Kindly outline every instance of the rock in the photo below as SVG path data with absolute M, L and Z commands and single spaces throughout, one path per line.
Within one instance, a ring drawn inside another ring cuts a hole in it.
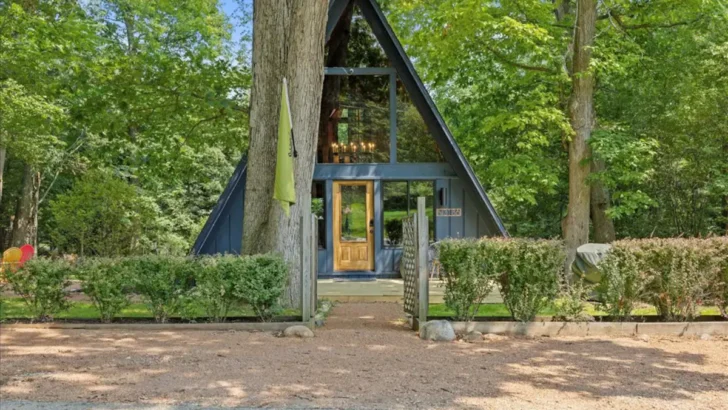
M 700 335 L 700 340 L 707 341 L 711 340 L 712 338 L 710 334 L 705 333 Z
M 420 329 L 419 333 L 420 339 L 435 341 L 455 341 L 456 335 L 450 322 L 446 320 L 434 320 L 426 322 Z
M 313 338 L 314 334 L 312 330 L 305 326 L 301 325 L 295 325 L 289 327 L 284 330 L 283 335 L 285 337 Z
M 453 328 L 454 332 L 458 335 L 463 336 L 474 331 L 475 329 L 475 323 L 471 322 L 455 322 L 450 324 Z
M 463 336 L 463 340 L 468 343 L 474 343 L 483 341 L 483 335 L 482 333 L 477 331 L 473 331 L 473 332 L 468 333 Z
M 638 336 L 637 334 L 637 339 L 644 342 L 649 342 L 650 340 L 650 339 L 649 335 L 645 334 L 639 334 Z

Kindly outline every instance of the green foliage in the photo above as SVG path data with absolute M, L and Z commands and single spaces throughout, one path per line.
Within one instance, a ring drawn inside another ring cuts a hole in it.
M 600 282 L 596 289 L 602 309 L 614 317 L 624 320 L 629 320 L 636 303 L 641 300 L 644 286 L 636 256 L 630 249 L 619 242 L 614 244 L 608 255 L 599 263 L 598 267 L 602 275 Z
M 470 321 L 476 316 L 481 305 L 493 288 L 497 277 L 500 273 L 497 255 L 499 242 L 491 241 L 478 242 L 469 240 L 447 240 L 440 243 L 439 260 L 442 266 L 442 276 L 445 282 L 444 300 L 447 307 L 453 310 L 457 320 Z
M 514 319 L 523 322 L 531 321 L 539 311 L 552 304 L 559 291 L 559 279 L 563 270 L 565 255 L 563 243 L 555 240 L 534 240 L 509 239 L 500 241 L 503 245 L 496 256 L 501 267 L 500 290 L 504 302 Z
M 77 181 L 71 190 L 59 196 L 50 204 L 56 227 L 51 235 L 62 251 L 76 253 L 82 255 L 116 256 L 133 254 L 145 251 L 142 247 L 141 239 L 151 242 L 154 227 L 155 213 L 154 205 L 147 202 L 140 195 L 136 187 L 103 172 L 92 172 Z
M 130 298 L 130 293 L 133 288 L 133 277 L 130 271 L 130 265 L 119 259 L 103 258 L 86 258 L 78 263 L 74 272 L 81 281 L 81 288 L 84 294 L 89 297 L 98 311 L 102 322 L 111 322 L 115 316 L 131 303 Z
M 208 317 L 215 322 L 225 322 L 231 307 L 241 302 L 235 291 L 237 285 L 245 280 L 246 263 L 244 258 L 236 256 L 218 256 L 216 257 L 204 257 L 199 259 L 195 282 L 194 298 L 196 302 L 203 306 Z
M 715 250 L 719 266 L 717 270 L 717 275 L 713 289 L 712 302 L 716 304 L 724 317 L 728 318 L 728 237 L 711 238 L 711 247 Z
M 597 291 L 604 309 L 612 315 L 628 319 L 631 311 L 638 302 L 652 304 L 663 319 L 667 321 L 691 320 L 699 314 L 699 307 L 707 302 L 719 304 L 724 303 L 726 284 L 725 267 L 728 260 L 725 237 L 706 239 L 685 238 L 625 240 L 617 241 L 611 251 L 599 265 L 602 275 L 602 279 Z
M 538 312 L 551 305 L 558 294 L 560 273 L 563 269 L 565 254 L 561 241 L 514 239 L 483 239 L 479 241 L 463 240 L 447 240 L 441 245 L 440 258 L 446 283 L 445 299 L 447 306 L 455 311 L 457 319 L 469 320 L 476 315 L 479 306 L 492 289 L 496 281 L 500 283 L 500 291 L 506 306 L 514 319 L 524 322 L 532 320 Z
M 384 227 L 391 246 L 397 246 L 402 243 L 403 231 L 403 224 L 402 220 L 398 218 L 388 220 L 384 222 Z
M 569 322 L 575 322 L 592 321 L 595 319 L 588 313 L 589 307 L 587 301 L 594 287 L 580 278 L 576 278 L 573 283 L 566 283 L 562 284 L 562 289 L 556 302 L 554 307 L 556 319 Z
M 719 266 L 715 257 L 715 251 L 706 240 L 698 239 L 676 239 L 649 239 L 630 241 L 621 241 L 632 247 L 637 257 L 645 283 L 645 298 L 655 306 L 664 320 L 672 321 L 677 320 L 691 320 L 697 315 L 698 305 L 709 298 L 712 288 L 716 284 L 715 280 Z
M 237 275 L 234 292 L 236 296 L 250 305 L 261 320 L 268 321 L 281 310 L 280 300 L 286 288 L 288 277 L 288 267 L 285 261 L 279 256 L 261 254 L 243 257 L 240 261 L 230 261 L 234 266 Z
M 190 291 L 195 274 L 196 265 L 186 258 L 164 256 L 145 256 L 126 259 L 124 263 L 128 266 L 134 277 L 133 282 L 135 290 L 140 295 L 154 315 L 156 322 L 165 323 L 171 315 L 184 314 L 190 299 Z
M 22 297 L 35 319 L 43 321 L 52 319 L 54 315 L 68 308 L 65 289 L 68 285 L 69 267 L 66 261 L 40 257 L 34 258 L 27 262 L 19 270 L 6 270 L 5 275 L 13 292 Z

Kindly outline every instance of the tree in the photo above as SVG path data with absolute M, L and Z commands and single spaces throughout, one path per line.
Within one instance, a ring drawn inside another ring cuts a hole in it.
M 593 103 L 595 82 L 594 75 L 590 66 L 592 50 L 596 30 L 597 8 L 596 0 L 577 0 L 576 19 L 574 33 L 572 65 L 571 69 L 572 87 L 568 107 L 569 120 L 574 132 L 568 143 L 569 163 L 569 195 L 568 206 L 563 228 L 567 254 L 565 264 L 566 271 L 570 273 L 572 264 L 576 256 L 576 251 L 579 246 L 589 241 L 589 223 L 591 191 L 588 182 L 591 155 L 589 147 L 589 141 L 595 121 L 595 112 Z
M 273 0 L 265 2 L 255 2 L 253 8 L 253 77 L 250 118 L 250 143 L 244 208 L 243 253 L 276 252 L 282 254 L 291 267 L 286 302 L 292 306 L 300 306 L 300 256 L 301 246 L 299 229 L 303 209 L 311 209 L 311 188 L 315 158 L 323 80 L 325 26 L 328 2 L 324 0 Z M 290 218 L 284 215 L 280 206 L 273 202 L 278 122 L 282 81 L 284 77 L 288 79 L 293 127 L 298 157 L 294 159 L 296 205 L 291 207 Z

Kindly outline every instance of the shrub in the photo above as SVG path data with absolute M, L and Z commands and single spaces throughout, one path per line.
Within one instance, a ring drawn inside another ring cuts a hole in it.
M 493 289 L 494 281 L 499 273 L 496 260 L 497 250 L 496 242 L 490 241 L 477 242 L 468 240 L 447 240 L 440 243 L 439 254 L 439 260 L 442 268 L 445 285 L 444 300 L 446 305 L 455 312 L 455 319 L 469 321 L 476 316 L 480 306 L 484 300 Z
M 711 287 L 713 290 L 711 300 L 719 307 L 721 314 L 728 319 L 728 236 L 725 236 L 717 238 L 712 238 L 710 247 L 714 249 L 717 260 L 718 268 L 714 279 L 715 283 Z
M 570 322 L 574 322 L 593 321 L 594 319 L 587 311 L 587 299 L 590 293 L 594 289 L 593 285 L 580 278 L 576 278 L 572 283 L 563 283 L 563 288 L 560 293 L 559 297 L 555 304 L 555 319 Z
M 132 276 L 129 271 L 129 264 L 119 259 L 97 258 L 83 260 L 78 264 L 77 273 L 82 282 L 82 290 L 92 301 L 95 306 L 99 311 L 102 322 L 109 322 L 124 308 L 130 304 L 129 294 L 132 286 L 131 280 Z
M 630 319 L 632 311 L 639 300 L 643 291 L 643 282 L 635 254 L 630 247 L 624 245 L 624 240 L 615 243 L 610 251 L 598 265 L 602 275 L 596 290 L 602 308 L 610 315 L 625 321 Z
M 225 321 L 232 306 L 239 302 L 240 298 L 236 294 L 235 289 L 237 284 L 244 281 L 246 265 L 244 258 L 237 256 L 220 256 L 218 257 L 204 257 L 199 260 L 196 278 L 195 298 L 203 307 L 208 317 L 215 322 Z
M 268 321 L 281 310 L 280 299 L 286 287 L 288 276 L 288 267 L 282 257 L 266 254 L 242 257 L 240 271 L 235 273 L 240 275 L 235 284 L 234 294 L 250 305 L 258 317 L 264 321 Z
M 165 323 L 170 316 L 177 314 L 185 314 L 186 305 L 190 300 L 190 291 L 197 264 L 193 263 L 188 259 L 176 257 L 147 256 L 130 258 L 125 262 L 134 276 L 133 284 L 136 292 L 140 294 L 152 312 L 157 322 Z
M 710 296 L 709 284 L 717 273 L 718 266 L 714 257 L 714 250 L 703 240 L 674 238 L 672 239 L 650 239 L 635 241 L 631 241 L 637 248 L 638 261 L 646 281 L 646 299 L 655 306 L 660 316 L 665 320 L 690 320 L 699 314 L 698 306 Z
M 492 239 L 503 244 L 498 251 L 497 257 L 503 273 L 500 276 L 500 288 L 504 303 L 514 319 L 523 322 L 531 321 L 544 308 L 552 304 L 558 293 L 559 287 L 559 278 L 564 266 L 565 254 L 563 243 L 555 240 L 501 239 Z
M 16 270 L 7 270 L 5 274 L 12 290 L 22 298 L 34 316 L 41 321 L 51 320 L 54 315 L 68 308 L 70 303 L 66 300 L 65 288 L 68 284 L 69 266 L 64 260 L 56 260 L 48 258 L 38 257 L 28 261 L 20 268 Z

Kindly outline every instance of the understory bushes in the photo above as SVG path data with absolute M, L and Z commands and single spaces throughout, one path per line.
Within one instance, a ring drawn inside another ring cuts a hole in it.
M 487 295 L 497 282 L 505 305 L 516 321 L 531 321 L 543 308 L 554 307 L 559 317 L 584 317 L 587 297 L 597 301 L 597 307 L 619 320 L 629 320 L 634 309 L 643 304 L 653 305 L 663 321 L 693 320 L 698 314 L 700 306 L 717 306 L 725 317 L 728 306 L 728 237 L 705 238 L 685 238 L 624 240 L 616 241 L 608 254 L 599 264 L 601 278 L 599 284 L 587 284 L 578 279 L 566 278 L 563 274 L 565 252 L 563 242 L 551 240 L 510 239 L 448 240 L 441 243 L 439 252 L 445 283 L 445 304 L 454 311 L 456 320 L 472 320 Z
M 37 320 L 48 320 L 70 306 L 66 289 L 70 278 L 76 276 L 81 282 L 81 289 L 90 299 L 99 312 L 101 321 L 109 322 L 131 303 L 132 297 L 137 296 L 146 304 L 157 322 L 163 323 L 173 316 L 190 319 L 195 315 L 194 308 L 200 307 L 211 321 L 224 321 L 233 306 L 249 305 L 261 320 L 269 320 L 280 311 L 279 303 L 287 285 L 288 267 L 281 257 L 272 255 L 256 255 L 252 256 L 223 256 L 192 258 L 164 256 L 151 256 L 116 258 L 84 258 L 72 264 L 63 260 L 40 257 L 33 259 L 18 269 L 3 272 L 13 292 L 21 297 Z

